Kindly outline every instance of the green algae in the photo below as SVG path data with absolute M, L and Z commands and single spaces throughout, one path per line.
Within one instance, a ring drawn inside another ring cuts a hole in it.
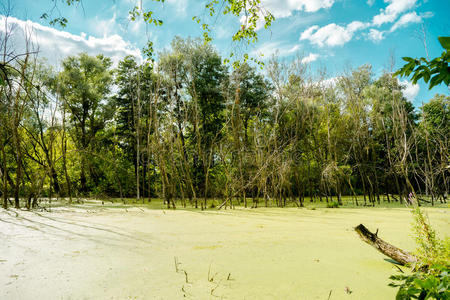
M 407 208 L 352 208 L 326 209 L 270 208 L 196 211 L 182 210 L 160 210 L 141 208 L 104 208 L 89 212 L 79 205 L 75 208 L 56 209 L 51 213 L 40 213 L 18 211 L 19 217 L 0 211 L 1 255 L 5 260 L 0 270 L 0 298 L 13 299 L 243 299 L 327 299 L 331 292 L 330 299 L 393 299 L 396 291 L 388 286 L 390 275 L 397 272 L 397 268 L 385 257 L 359 239 L 352 227 L 362 223 L 372 230 L 379 229 L 379 236 L 405 250 L 413 250 L 415 246 L 411 230 L 412 216 Z M 430 221 L 442 238 L 450 235 L 448 208 L 427 208 Z M 11 283 L 9 279 L 14 275 L 18 277 Z M 40 229 L 34 231 L 30 226 Z

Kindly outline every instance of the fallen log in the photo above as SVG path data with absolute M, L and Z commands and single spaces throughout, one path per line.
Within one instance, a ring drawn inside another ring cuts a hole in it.
M 432 202 L 419 197 L 417 197 L 418 200 L 423 202 L 430 203 Z
M 371 232 L 362 224 L 361 224 L 354 228 L 359 235 L 362 240 L 372 246 L 380 252 L 389 257 L 397 262 L 402 265 L 407 265 L 415 263 L 418 261 L 417 257 L 411 254 L 388 243 L 378 237 L 378 229 L 376 233 Z

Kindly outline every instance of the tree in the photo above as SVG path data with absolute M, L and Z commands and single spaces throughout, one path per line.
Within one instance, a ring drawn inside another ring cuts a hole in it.
M 448 162 L 450 158 L 449 150 L 450 144 L 449 134 L 450 130 L 450 97 L 442 95 L 435 95 L 435 97 L 421 107 L 421 121 L 418 127 L 420 142 L 418 146 L 421 147 L 421 162 L 419 165 L 424 177 L 426 191 L 426 195 L 431 194 L 431 200 L 433 205 L 437 195 L 440 195 L 443 199 L 449 190 L 449 171 Z
M 227 73 L 217 52 L 208 44 L 202 44 L 197 40 L 185 48 L 187 61 L 189 67 L 189 77 L 188 92 L 192 100 L 191 111 L 191 132 L 190 134 L 196 149 L 193 159 L 193 166 L 194 176 L 197 187 L 203 194 L 205 199 L 204 204 L 206 209 L 206 199 L 208 191 L 209 173 L 214 156 L 213 149 L 218 141 L 220 141 L 225 120 L 224 110 L 225 108 L 224 85 L 227 77 Z
M 95 57 L 82 53 L 75 57 L 69 57 L 63 61 L 63 70 L 59 75 L 59 91 L 70 114 L 70 120 L 73 127 L 73 138 L 77 146 L 80 158 L 80 175 L 81 193 L 88 193 L 86 167 L 89 167 L 90 176 L 98 183 L 98 175 L 95 174 L 92 161 L 97 133 L 104 127 L 106 120 L 110 118 L 106 113 L 105 104 L 101 102 L 106 98 L 109 93 L 112 80 L 110 68 L 112 60 L 102 55 Z
M 246 63 L 244 63 L 237 69 L 235 69 L 231 76 L 231 90 L 238 94 L 234 95 L 238 97 L 239 103 L 238 103 L 240 112 L 242 116 L 242 120 L 244 128 L 245 143 L 248 143 L 248 130 L 249 120 L 259 114 L 263 114 L 268 104 L 267 102 L 271 88 L 270 84 L 262 75 L 257 73 L 255 68 L 253 68 Z
M 139 65 L 133 56 L 128 56 L 119 62 L 117 70 L 115 70 L 115 82 L 119 89 L 117 95 L 113 96 L 113 104 L 114 108 L 117 112 L 117 134 L 120 139 L 125 142 L 120 144 L 124 154 L 128 160 L 133 161 L 136 181 L 135 180 L 137 198 L 139 199 L 141 194 L 141 189 L 143 195 L 145 185 L 140 186 L 140 168 L 144 162 L 148 164 L 148 161 L 142 159 L 145 153 L 142 151 L 144 147 L 145 127 L 150 117 L 149 105 L 151 105 L 151 101 L 150 96 L 154 79 L 153 71 L 150 65 L 145 63 Z M 145 180 L 146 169 L 144 165 L 143 171 L 144 179 Z

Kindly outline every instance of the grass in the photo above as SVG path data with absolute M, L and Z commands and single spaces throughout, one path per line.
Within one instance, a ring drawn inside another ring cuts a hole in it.
M 167 209 L 167 205 L 161 198 L 152 198 L 150 203 L 147 198 L 137 200 L 136 198 L 107 198 L 100 200 L 96 199 L 82 198 L 78 201 L 74 198 L 71 206 L 82 208 L 90 207 L 93 209 L 98 209 L 102 207 L 112 208 L 137 207 L 152 209 Z M 387 202 L 386 196 L 381 196 L 380 203 L 376 202 L 374 205 L 368 202 L 364 206 L 364 200 L 363 196 L 357 196 L 357 206 L 354 197 L 348 196 L 342 196 L 342 205 L 338 205 L 336 196 L 332 202 L 330 198 L 327 203 L 323 197 L 322 201 L 316 200 L 312 201 L 309 197 L 305 197 L 303 204 L 305 209 L 330 208 L 359 208 L 364 207 L 387 208 L 403 208 L 408 206 L 398 201 L 393 201 Z M 68 199 L 55 199 L 50 203 L 44 199 L 40 205 L 44 207 L 63 207 L 68 205 Z M 224 200 L 215 198 L 208 198 L 205 210 L 217 210 Z M 186 200 L 186 207 L 183 207 L 183 202 L 179 199 L 175 199 L 176 209 L 189 210 L 196 210 L 193 203 L 189 203 L 189 200 Z M 244 206 L 243 201 L 238 199 L 232 199 L 233 206 L 239 208 Z M 434 207 L 446 208 L 450 207 L 448 203 L 435 202 Z M 298 202 L 287 201 L 286 208 L 292 207 L 299 208 Z M 253 199 L 247 198 L 247 207 L 252 208 L 254 204 Z M 258 199 L 258 208 L 265 207 L 264 199 Z M 267 207 L 278 207 L 272 198 Z M 198 199 L 198 210 L 201 206 L 205 199 Z M 422 203 L 422 207 L 431 207 L 431 203 Z M 420 197 L 426 200 L 430 200 L 427 196 Z M 99 205 L 103 202 L 103 205 Z

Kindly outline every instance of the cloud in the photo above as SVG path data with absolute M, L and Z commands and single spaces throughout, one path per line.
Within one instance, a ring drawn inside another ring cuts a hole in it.
M 413 102 L 420 90 L 420 89 L 419 85 L 415 84 L 413 84 L 410 82 L 406 80 L 398 82 L 404 87 L 403 94 L 410 102 Z
M 373 17 L 372 23 L 376 26 L 380 26 L 385 23 L 390 23 L 394 22 L 398 15 L 414 7 L 417 1 L 418 0 L 383 0 L 387 3 L 391 3 L 384 9 L 381 9 L 379 14 Z
M 417 12 L 412 12 L 402 16 L 395 24 L 391 27 L 390 32 L 392 32 L 398 29 L 399 28 L 408 26 L 408 24 L 413 23 L 420 23 L 422 20 L 422 18 L 415 13 Z
M 276 19 L 283 18 L 291 17 L 294 11 L 303 11 L 311 13 L 316 12 L 321 9 L 331 8 L 335 2 L 335 0 L 262 0 L 261 5 L 264 10 L 271 13 Z M 256 25 L 256 30 L 263 28 L 264 24 L 264 18 L 263 14 L 260 14 L 258 21 Z M 241 24 L 246 24 L 247 16 L 241 16 L 240 21 Z
M 354 21 L 344 27 L 336 24 L 332 23 L 320 28 L 319 26 L 315 25 L 310 27 L 303 32 L 300 37 L 300 40 L 309 40 L 313 44 L 315 44 L 322 48 L 324 45 L 333 46 L 339 46 L 343 45 L 348 42 L 353 38 L 354 33 L 360 30 L 367 28 L 370 25 L 367 23 L 363 23 L 358 21 Z
M 380 9 L 380 13 L 374 16 L 371 22 L 366 23 L 358 21 L 354 21 L 347 25 L 339 25 L 332 23 L 322 27 L 315 25 L 308 28 L 300 35 L 300 40 L 308 40 L 312 43 L 320 47 L 327 46 L 341 46 L 352 40 L 356 33 L 365 29 L 370 30 L 361 34 L 376 43 L 384 39 L 386 35 L 402 27 L 406 27 L 408 24 L 421 22 L 423 18 L 433 17 L 433 13 L 427 12 L 419 15 L 415 12 L 404 13 L 415 7 L 417 0 L 383 0 L 388 4 L 385 9 Z M 372 27 L 379 27 L 385 23 L 394 23 L 390 30 L 378 30 Z M 376 0 L 367 0 L 367 5 L 373 5 Z M 397 20 L 400 15 L 402 16 Z
M 262 54 L 264 58 L 269 58 L 274 55 L 278 57 L 283 57 L 292 55 L 297 54 L 302 64 L 307 64 L 317 60 L 321 56 L 316 53 L 310 53 L 306 56 L 299 54 L 300 45 L 288 46 L 290 45 L 284 45 L 278 42 L 273 42 L 271 43 L 266 43 L 256 51 L 251 54 L 256 55 L 260 55 Z
M 262 0 L 263 7 L 269 11 L 277 18 L 283 18 L 288 17 L 292 15 L 293 11 L 315 12 L 321 9 L 331 8 L 336 0 Z
M 300 45 L 296 45 L 292 46 L 283 44 L 279 42 L 269 42 L 264 44 L 256 50 L 252 52 L 252 55 L 261 55 L 266 58 L 269 58 L 274 55 L 281 57 L 287 56 L 293 54 L 295 54 L 300 49 Z
M 370 29 L 369 33 L 368 34 L 369 39 L 376 43 L 379 42 L 385 38 L 384 33 L 385 32 L 374 29 Z
M 166 2 L 173 6 L 178 16 L 181 16 L 185 18 L 188 5 L 188 0 L 166 0 Z
M 52 65 L 58 65 L 59 61 L 71 55 L 76 55 L 81 52 L 85 52 L 91 55 L 103 54 L 111 58 L 115 66 L 123 57 L 129 55 L 133 56 L 142 62 L 142 55 L 140 50 L 117 34 L 102 37 L 88 36 L 84 33 L 77 35 L 64 31 L 49 27 L 30 21 L 24 21 L 13 17 L 9 17 L 8 22 L 11 26 L 8 30 L 13 29 L 11 44 L 14 48 L 14 52 L 19 53 L 24 52 L 26 47 L 25 40 L 28 37 L 35 48 L 39 49 L 39 58 L 45 57 Z M 0 34 L 5 35 L 5 27 L 0 25 Z M 5 20 L 5 16 L 0 15 L 0 24 L 4 24 Z
M 330 88 L 334 87 L 338 84 L 339 80 L 339 77 L 330 77 L 332 78 L 322 79 L 316 82 L 317 83 L 322 86 L 326 88 Z
M 116 33 L 116 29 L 121 28 L 119 24 L 116 21 L 116 13 L 114 13 L 112 18 L 108 19 L 100 19 L 96 16 L 93 23 L 92 22 L 92 27 L 95 31 L 97 34 L 105 36 L 110 35 L 114 33 Z
M 302 58 L 301 62 L 304 64 L 307 64 L 312 62 L 316 60 L 320 57 L 320 55 L 315 53 L 310 53 L 309 55 L 303 58 Z

